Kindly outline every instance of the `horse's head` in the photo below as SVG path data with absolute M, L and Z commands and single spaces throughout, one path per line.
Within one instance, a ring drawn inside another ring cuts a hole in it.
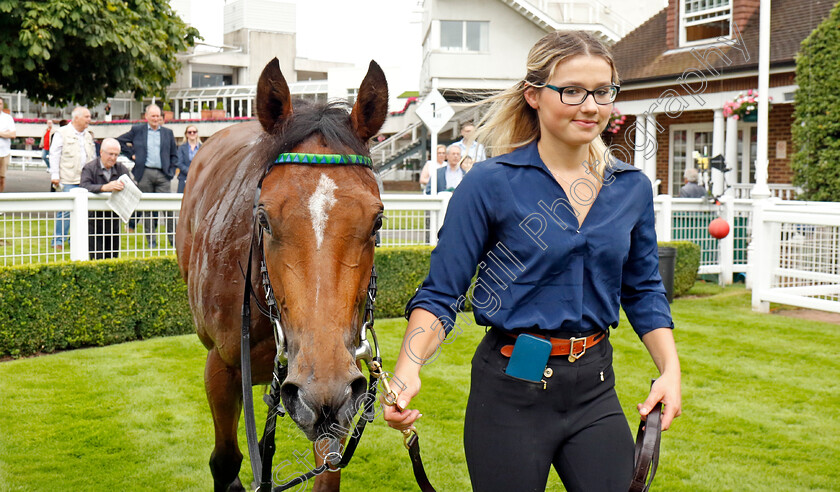
M 344 435 L 337 427 L 348 429 L 364 396 L 366 383 L 358 367 L 355 354 L 359 341 L 369 280 L 374 259 L 375 233 L 381 225 L 383 208 L 374 174 L 368 167 L 361 165 L 331 164 L 270 164 L 261 189 L 257 212 L 264 236 L 264 254 L 268 272 L 280 310 L 288 357 L 288 374 L 281 391 L 284 407 L 309 439 Z M 369 155 L 366 142 L 379 131 L 387 115 L 387 84 L 383 71 L 372 61 L 351 113 L 346 105 L 334 104 L 315 105 L 296 101 L 293 109 L 288 87 L 275 58 L 265 68 L 258 82 L 257 97 L 258 118 L 265 131 L 264 142 L 271 162 L 282 153 Z

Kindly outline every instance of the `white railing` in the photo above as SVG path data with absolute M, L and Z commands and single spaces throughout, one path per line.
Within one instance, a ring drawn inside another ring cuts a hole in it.
M 42 158 L 42 150 L 24 150 L 12 149 L 10 153 L 10 166 L 15 167 L 20 167 L 25 171 L 27 166 L 34 167 L 40 167 L 46 169 L 46 164 Z
M 752 278 L 752 304 L 754 310 L 768 312 L 770 302 L 840 313 L 840 203 L 784 201 L 773 198 L 755 203 L 754 226 L 756 230 L 754 260 L 749 274 Z
M 109 194 L 91 194 L 82 189 L 74 189 L 67 193 L 0 193 L 0 266 L 67 260 L 86 260 L 92 257 L 141 257 L 174 254 L 175 248 L 169 241 L 174 231 L 180 208 L 181 194 L 144 194 L 135 219 L 126 224 L 113 217 L 106 202 Z M 437 196 L 427 196 L 419 194 L 385 194 L 382 198 L 385 208 L 385 220 L 380 234 L 381 246 L 436 245 L 438 230 L 443 221 L 450 193 L 443 193 Z M 146 230 L 154 230 L 153 234 L 146 235 Z
M 419 140 L 422 129 L 422 122 L 416 122 L 372 147 L 370 152 L 376 166 L 381 166 L 389 159 L 415 143 Z
M 768 186 L 772 196 L 777 197 L 783 200 L 795 200 L 798 194 L 802 193 L 801 189 L 790 184 L 769 183 Z M 732 191 L 734 198 L 742 198 L 747 199 L 751 198 L 751 191 L 755 184 L 734 184 L 732 187 Z
M 730 284 L 734 273 L 745 273 L 747 269 L 747 247 L 751 235 L 750 221 L 752 201 L 723 196 L 720 205 L 706 199 L 696 198 L 673 198 L 669 195 L 659 195 L 654 200 L 654 208 L 656 215 L 656 229 L 658 241 L 689 241 L 699 245 L 701 250 L 701 257 L 699 274 L 717 274 L 722 284 Z M 730 234 L 719 240 L 712 237 L 708 230 L 709 224 L 717 217 L 723 218 L 730 226 Z

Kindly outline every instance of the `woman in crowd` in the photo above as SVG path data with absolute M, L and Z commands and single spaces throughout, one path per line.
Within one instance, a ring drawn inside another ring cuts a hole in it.
M 183 193 L 187 177 L 190 164 L 197 151 L 201 146 L 201 141 L 198 135 L 197 127 L 193 125 L 189 125 L 185 131 L 185 142 L 178 147 L 177 154 L 178 157 L 177 166 L 179 168 L 177 193 Z

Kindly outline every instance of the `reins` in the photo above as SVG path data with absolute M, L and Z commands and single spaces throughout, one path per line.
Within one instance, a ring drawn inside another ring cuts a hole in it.
M 253 476 L 259 482 L 259 492 L 280 492 L 300 484 L 327 471 L 337 471 L 349 464 L 367 423 L 374 419 L 374 407 L 378 383 L 382 374 L 382 364 L 378 342 L 374 328 L 374 309 L 377 287 L 376 266 L 372 267 L 367 293 L 363 322 L 360 333 L 360 341 L 355 353 L 356 360 L 363 359 L 368 367 L 369 378 L 363 411 L 345 447 L 343 454 L 333 451 L 325 455 L 323 464 L 277 487 L 273 487 L 271 465 L 275 449 L 275 430 L 277 416 L 286 416 L 280 395 L 280 388 L 287 375 L 287 357 L 280 313 L 267 271 L 263 249 L 263 229 L 254 213 L 247 266 L 244 272 L 245 286 L 243 294 L 240 361 L 246 434 Z M 251 313 L 250 302 L 253 298 L 261 313 L 270 319 L 277 349 L 269 392 L 263 398 L 269 409 L 263 434 L 261 453 L 257 436 L 253 402 L 250 348 L 250 333 Z M 275 163 L 328 164 L 372 165 L 369 157 L 361 156 L 306 154 L 288 154 L 279 155 Z M 254 249 L 258 250 L 261 280 L 265 293 L 265 307 L 259 302 L 251 283 Z M 367 338 L 368 330 L 372 334 L 373 348 Z M 265 172 L 256 191 L 259 195 Z

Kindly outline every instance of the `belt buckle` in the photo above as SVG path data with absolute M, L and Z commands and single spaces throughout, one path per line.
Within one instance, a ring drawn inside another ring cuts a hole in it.
M 570 344 L 568 360 L 570 363 L 574 363 L 574 362 L 585 354 L 587 341 L 586 337 L 576 338 L 572 336 L 569 340 Z M 581 352 L 575 355 L 574 348 L 574 343 L 577 341 L 583 341 L 583 348 Z

